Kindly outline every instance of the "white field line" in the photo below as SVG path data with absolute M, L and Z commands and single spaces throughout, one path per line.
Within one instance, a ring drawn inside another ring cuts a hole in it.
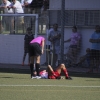
M 69 87 L 82 88 L 100 88 L 100 86 L 77 86 L 65 85 L 0 85 L 0 87 Z

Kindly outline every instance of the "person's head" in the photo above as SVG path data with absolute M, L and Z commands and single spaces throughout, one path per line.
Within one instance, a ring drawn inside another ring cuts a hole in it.
M 87 48 L 86 51 L 86 53 L 90 53 L 91 49 L 90 51 L 90 48 Z
M 58 28 L 58 24 L 56 22 L 53 26 L 53 28 L 56 32 Z
M 13 3 L 16 3 L 17 0 L 12 0 Z
M 5 4 L 7 4 L 7 1 L 9 0 L 3 0 L 1 1 Z
M 27 28 L 27 33 L 30 34 L 32 33 L 32 28 L 30 27 Z
M 98 32 L 96 33 L 100 32 L 100 26 L 98 25 L 96 25 L 95 28 L 95 32 Z
M 77 27 L 75 26 L 72 27 L 72 31 L 73 33 L 77 32 Z

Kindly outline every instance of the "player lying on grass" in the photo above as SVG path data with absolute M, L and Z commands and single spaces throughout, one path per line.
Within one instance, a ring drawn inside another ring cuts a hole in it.
M 72 79 L 68 74 L 68 72 L 64 64 L 60 64 L 54 72 L 53 68 L 49 65 L 48 64 L 47 70 L 40 71 L 40 74 L 41 78 L 48 79 L 64 79 L 64 78 L 61 77 L 61 73 L 63 72 L 65 76 L 65 79 L 69 79 L 71 80 Z M 34 75 L 36 75 L 36 72 L 34 72 Z M 33 77 L 31 78 L 35 78 L 37 77 Z

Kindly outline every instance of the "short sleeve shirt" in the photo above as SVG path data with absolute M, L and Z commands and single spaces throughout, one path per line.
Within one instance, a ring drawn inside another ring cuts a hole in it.
M 71 45 L 78 45 L 78 41 L 81 39 L 81 35 L 78 33 L 72 33 L 71 36 L 71 43 L 70 41 Z
M 37 37 L 30 42 L 31 43 L 36 43 L 40 44 L 41 47 L 42 45 L 42 40 L 45 40 L 45 38 L 41 36 Z
M 27 48 L 28 47 L 31 40 L 34 39 L 34 35 L 32 34 L 26 34 L 24 38 L 25 44 L 25 48 Z
M 100 42 L 98 43 L 92 43 L 92 48 L 90 49 L 99 50 L 100 50 Z M 94 32 L 91 36 L 91 39 L 100 39 L 100 33 L 98 33 Z
M 9 13 L 13 13 L 13 12 L 12 8 L 8 10 L 8 8 L 5 8 L 4 11 L 5 14 Z M 3 7 L 1 6 L 6 6 L 6 7 L 11 5 L 11 4 L 8 0 L 6 4 L 2 3 L 0 6 Z
M 51 30 L 49 34 L 50 38 L 52 38 L 57 35 L 62 33 L 58 30 L 56 31 L 52 30 L 52 32 Z M 60 39 L 55 39 L 54 42 L 55 47 L 56 46 L 60 46 Z
M 21 3 L 18 1 L 16 1 L 15 4 L 13 3 L 10 5 L 16 7 L 14 11 L 16 13 L 24 13 Z

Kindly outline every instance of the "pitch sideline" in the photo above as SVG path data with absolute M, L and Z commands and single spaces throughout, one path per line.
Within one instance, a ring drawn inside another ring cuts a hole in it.
M 3 85 L 4 84 L 0 85 L 0 87 L 51 87 L 49 86 L 54 87 L 69 87 L 82 88 L 100 88 L 100 86 L 79 86 L 67 85 L 5 85 L 7 84 Z

